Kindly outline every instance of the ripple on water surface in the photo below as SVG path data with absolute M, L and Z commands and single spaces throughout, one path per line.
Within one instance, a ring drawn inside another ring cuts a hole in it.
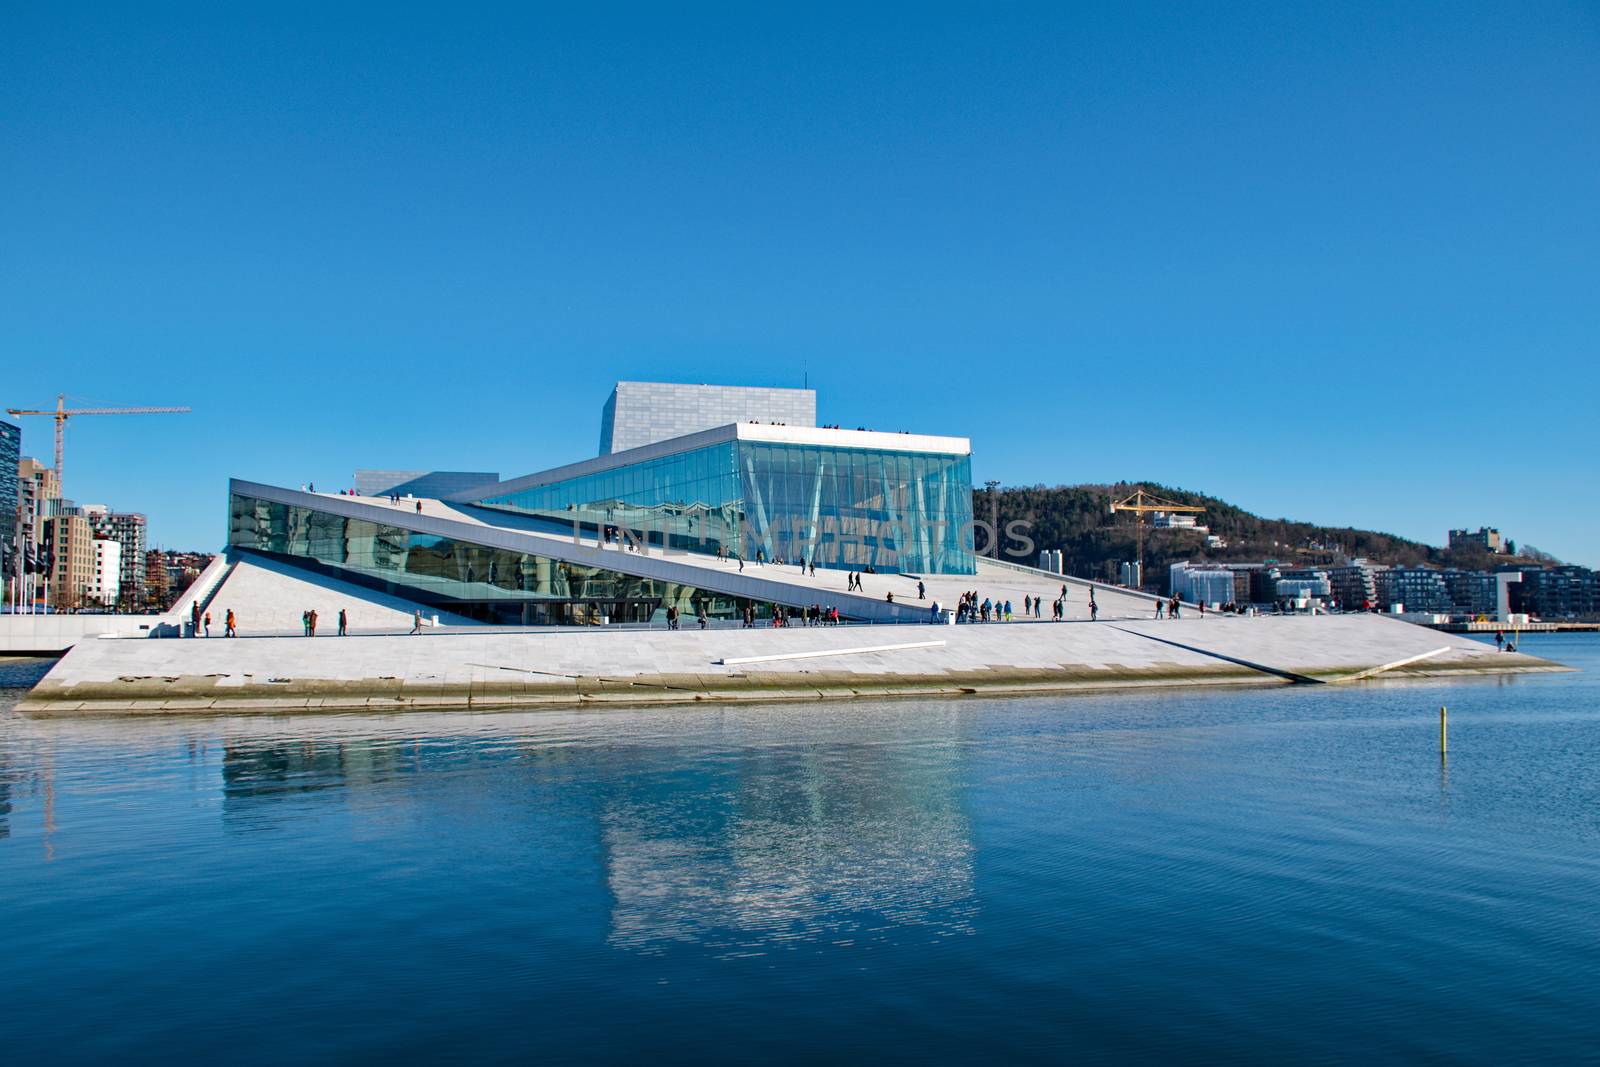
M 1600 872 L 1600 691 L 1593 672 L 1492 681 L 1062 698 L 508 714 L 51 720 L 0 712 L 0 921 L 8 934 L 0 987 L 10 1055 L 20 1061 L 182 1054 L 273 1061 L 289 1057 L 618 1058 L 643 1048 L 722 1061 L 842 1054 L 888 1060 L 1429 1057 L 1485 1062 L 1587 1056 L 1595 1046 Z M 1576 637 L 1529 641 L 1530 650 L 1592 669 L 1600 642 Z M 1452 706 L 1451 758 L 1439 760 L 1438 704 Z M 0 662 L 0 685 L 29 681 L 38 668 Z

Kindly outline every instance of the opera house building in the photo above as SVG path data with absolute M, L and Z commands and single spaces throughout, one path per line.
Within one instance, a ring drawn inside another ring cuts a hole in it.
M 271 486 L 236 479 L 230 483 L 229 560 L 313 583 L 337 583 L 457 621 L 517 625 L 620 623 L 658 621 L 671 606 L 685 618 L 736 619 L 827 602 L 853 618 L 908 622 L 928 609 L 849 588 L 844 574 L 911 575 L 924 582 L 976 573 L 969 442 L 966 438 L 817 426 L 812 390 L 620 382 L 603 408 L 599 456 L 511 479 L 463 472 L 359 471 L 355 489 L 331 493 Z

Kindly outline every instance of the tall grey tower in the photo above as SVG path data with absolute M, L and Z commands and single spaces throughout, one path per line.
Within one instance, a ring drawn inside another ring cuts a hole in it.
M 701 385 L 620 381 L 603 407 L 600 446 L 601 456 L 719 426 L 750 421 L 808 427 L 816 426 L 816 393 L 810 389 Z

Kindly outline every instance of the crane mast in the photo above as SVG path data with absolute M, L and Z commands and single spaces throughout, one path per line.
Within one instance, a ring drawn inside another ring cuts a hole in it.
M 1203 513 L 1206 509 L 1200 506 L 1187 505 L 1157 497 L 1141 488 L 1128 496 L 1111 504 L 1110 513 L 1129 512 L 1135 514 L 1136 557 L 1141 583 L 1143 576 L 1143 545 L 1146 513 L 1183 513 L 1196 514 Z

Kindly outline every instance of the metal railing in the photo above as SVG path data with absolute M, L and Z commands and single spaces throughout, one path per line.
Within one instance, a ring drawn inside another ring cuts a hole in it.
M 1048 578 L 1056 582 L 1071 583 L 1121 594 L 1147 598 L 1153 601 L 1167 599 L 1159 595 L 1066 574 L 1061 574 L 1017 563 L 1013 561 L 991 556 L 978 556 L 979 561 L 1020 572 L 1036 577 Z

